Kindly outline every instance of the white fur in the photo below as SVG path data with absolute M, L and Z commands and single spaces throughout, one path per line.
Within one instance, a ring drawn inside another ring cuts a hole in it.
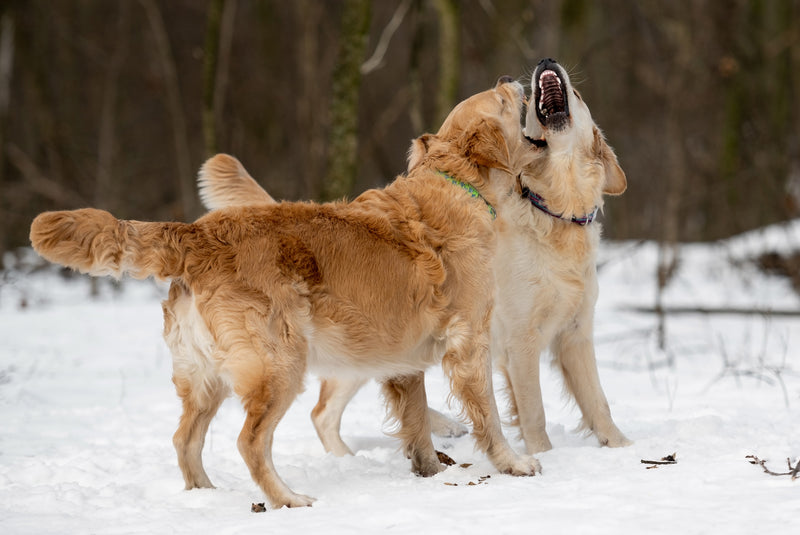
M 173 355 L 173 376 L 187 378 L 195 385 L 203 385 L 203 389 L 199 388 L 193 391 L 193 395 L 199 397 L 206 397 L 212 385 L 221 377 L 226 382 L 226 386 L 229 391 L 231 387 L 230 381 L 219 368 L 219 362 L 214 357 L 216 349 L 212 336 L 196 307 L 194 293 L 181 293 L 171 305 L 170 313 L 175 320 L 165 324 L 164 338 Z

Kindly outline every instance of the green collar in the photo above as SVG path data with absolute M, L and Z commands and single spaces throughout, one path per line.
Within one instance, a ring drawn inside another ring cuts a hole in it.
M 485 203 L 493 220 L 496 218 L 496 210 L 492 206 L 480 193 L 475 187 L 470 184 L 458 180 L 452 176 L 440 171 L 436 172 L 451 183 L 460 187 L 467 191 L 471 197 L 481 199 Z

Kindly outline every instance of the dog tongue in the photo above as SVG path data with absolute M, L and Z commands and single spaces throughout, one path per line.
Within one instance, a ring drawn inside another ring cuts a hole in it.
M 555 113 L 564 109 L 563 95 L 560 81 L 555 73 L 551 71 L 546 71 L 540 76 L 541 100 L 541 108 L 549 113 Z

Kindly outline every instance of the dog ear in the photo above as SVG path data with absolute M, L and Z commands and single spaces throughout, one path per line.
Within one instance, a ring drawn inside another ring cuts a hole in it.
M 423 134 L 412 141 L 411 147 L 409 148 L 407 160 L 408 162 L 407 171 L 409 172 L 419 165 L 429 149 L 430 142 L 435 136 L 432 134 Z
M 492 168 L 499 168 L 510 172 L 509 164 L 510 158 L 509 148 L 500 126 L 494 121 L 485 118 L 472 122 L 457 142 L 457 147 L 464 156 L 477 165 Z
M 626 190 L 627 186 L 626 176 L 619 164 L 616 156 L 613 150 L 606 142 L 601 131 L 595 127 L 594 132 L 594 150 L 595 154 L 603 163 L 605 175 L 605 180 L 602 193 L 610 195 L 621 195 Z

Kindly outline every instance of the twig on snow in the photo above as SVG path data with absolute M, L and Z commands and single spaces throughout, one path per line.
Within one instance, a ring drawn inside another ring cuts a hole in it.
M 791 476 L 792 481 L 798 478 L 798 474 L 800 471 L 800 459 L 796 462 L 795 466 L 793 466 L 790 458 L 787 458 L 787 462 L 789 471 L 781 473 L 772 471 L 766 467 L 766 459 L 763 460 L 754 455 L 747 455 L 746 458 L 750 464 L 761 466 L 764 472 L 773 476 Z
M 659 461 L 653 460 L 648 460 L 642 459 L 640 462 L 643 464 L 648 464 L 647 469 L 651 469 L 655 468 L 659 465 L 666 465 L 677 464 L 677 454 L 673 452 L 673 454 L 662 457 Z

